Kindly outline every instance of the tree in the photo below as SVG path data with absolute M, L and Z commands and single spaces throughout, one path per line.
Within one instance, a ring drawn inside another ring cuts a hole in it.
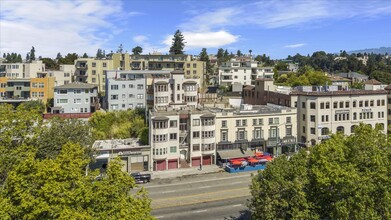
M 145 127 L 141 129 L 138 136 L 139 139 L 141 144 L 146 145 L 150 144 L 149 143 L 149 131 L 148 127 Z
M 3 54 L 3 58 L 6 58 L 6 54 L 4 52 Z
M 121 171 L 121 163 L 119 158 L 111 161 L 108 167 L 105 178 L 100 181 L 95 181 L 96 172 L 91 172 L 85 176 L 84 170 L 90 160 L 83 155 L 83 148 L 76 144 L 68 143 L 63 146 L 60 154 L 54 159 L 35 160 L 32 154 L 19 164 L 10 173 L 1 196 L 1 200 L 6 200 L 9 209 L 4 211 L 12 219 L 108 219 L 152 219 L 150 213 L 151 209 L 149 200 L 144 189 L 139 190 L 136 194 L 131 193 L 131 189 L 135 187 L 135 182 L 133 178 L 126 173 Z
M 216 58 L 217 56 L 217 63 L 219 67 L 224 61 L 224 50 L 223 48 L 219 48 L 217 52 Z
M 252 54 L 252 50 L 250 48 L 249 53 L 251 57 Z
M 32 62 L 30 61 L 35 61 L 36 59 L 35 53 L 35 49 L 33 46 L 32 49 L 30 51 L 30 60 L 28 61 Z
M 239 57 L 243 56 L 242 52 L 239 50 L 238 49 L 236 55 Z
M 62 58 L 62 56 L 60 52 L 59 51 L 56 57 L 56 60 L 58 60 Z
M 82 121 L 75 119 L 63 119 L 55 117 L 47 121 L 46 122 L 41 131 L 34 144 L 38 149 L 36 156 L 37 158 L 42 159 L 49 158 L 53 159 L 61 152 L 62 146 L 69 142 L 76 143 L 80 145 L 84 149 L 84 154 L 88 156 L 92 156 L 92 151 L 91 147 L 93 143 L 92 136 L 90 132 L 90 128 L 88 124 Z
M 361 124 L 354 129 L 354 134 L 348 137 L 341 134 L 334 135 L 327 141 L 308 150 L 304 148 L 297 154 L 289 158 L 285 156 L 274 159 L 263 172 L 259 172 L 252 181 L 251 191 L 252 197 L 249 207 L 252 212 L 254 219 L 387 219 L 391 218 L 391 171 L 390 167 L 391 149 L 390 138 L 384 133 L 384 129 L 380 125 L 373 129 L 370 125 Z
M 103 55 L 103 54 L 101 49 L 99 48 L 97 51 L 96 58 L 100 59 L 105 57 Z
M 32 100 L 30 101 L 24 102 L 17 107 L 17 110 L 20 111 L 22 110 L 28 112 L 35 112 L 39 114 L 43 114 L 45 111 L 45 107 L 44 103 L 40 100 Z
M 207 50 L 206 48 L 202 48 L 202 50 L 199 55 L 200 57 L 200 61 L 204 61 L 205 63 L 206 69 L 206 73 L 209 74 L 213 73 L 213 71 L 211 63 L 208 55 Z M 207 81 L 209 81 L 208 79 Z
M 83 58 L 88 58 L 88 57 L 87 53 L 84 53 L 82 57 Z
M 133 48 L 132 51 L 133 55 L 140 55 L 142 53 L 143 49 L 141 46 L 137 46 Z
M 170 54 L 183 54 L 184 52 L 183 50 L 185 46 L 184 37 L 181 31 L 179 30 L 177 30 L 174 35 L 172 39 L 172 45 L 169 50 Z
M 30 52 L 26 54 L 26 62 L 30 62 Z
M 74 62 L 77 58 L 78 60 L 78 54 L 74 53 L 69 53 L 63 58 L 62 58 L 59 60 L 58 61 L 59 64 L 66 64 L 70 65 L 74 64 Z
M 123 46 L 121 43 L 118 47 L 117 53 L 123 53 Z M 102 55 L 103 57 L 103 54 Z
M 56 61 L 50 58 L 43 58 L 41 59 L 42 61 L 45 65 L 46 69 L 51 70 L 58 70 L 59 68 L 59 66 Z

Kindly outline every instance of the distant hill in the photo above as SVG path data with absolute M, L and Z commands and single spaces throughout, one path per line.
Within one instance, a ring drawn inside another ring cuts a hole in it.
M 384 54 L 386 53 L 391 54 L 391 47 L 381 47 L 379 48 L 364 49 L 358 50 L 349 51 L 347 52 L 348 54 L 357 53 L 355 54 L 360 53 L 369 53 L 380 54 Z

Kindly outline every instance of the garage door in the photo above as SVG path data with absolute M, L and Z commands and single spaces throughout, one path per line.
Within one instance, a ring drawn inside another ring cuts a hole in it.
M 204 165 L 211 165 L 211 156 L 203 156 L 203 162 L 202 160 L 203 164 Z
M 201 163 L 201 158 L 199 157 L 194 157 L 196 158 L 192 158 L 192 166 L 195 167 L 200 165 Z
M 159 170 L 157 171 L 162 170 L 166 170 L 166 161 L 164 160 L 160 160 L 162 161 L 157 161 L 156 164 L 156 170 Z
M 169 160 L 168 163 L 168 169 L 177 169 L 178 167 L 178 161 L 176 160 Z

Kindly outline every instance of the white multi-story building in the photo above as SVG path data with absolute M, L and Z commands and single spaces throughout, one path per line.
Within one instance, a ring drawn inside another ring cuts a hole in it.
M 236 92 L 234 88 L 240 88 L 240 92 L 243 85 L 254 85 L 256 79 L 261 78 L 272 78 L 274 73 L 273 72 L 273 67 L 264 67 L 258 66 L 257 62 L 252 60 L 231 59 L 230 61 L 222 63 L 219 69 L 219 77 L 220 85 L 226 86 L 237 85 L 241 85 L 233 87 L 233 91 Z
M 129 73 L 133 71 L 125 71 L 114 77 L 106 79 L 106 101 L 107 105 L 106 107 L 109 111 L 114 110 L 122 110 L 140 108 L 146 108 L 146 77 L 144 74 L 136 73 Z
M 150 112 L 150 135 L 151 157 L 153 162 L 151 169 L 156 170 L 161 170 L 183 168 L 191 166 L 208 165 L 215 163 L 215 115 L 206 110 L 190 109 L 180 110 L 169 109 L 166 111 L 158 110 Z
M 58 70 L 51 70 L 47 71 L 50 77 L 55 77 L 55 86 L 59 86 L 71 83 L 74 76 L 75 70 L 76 70 L 75 65 L 60 65 L 60 69 Z
M 71 83 L 65 85 L 54 87 L 54 106 L 52 109 L 52 113 L 92 113 L 99 109 L 98 90 L 97 86 L 91 84 L 77 82 Z
M 217 151 L 222 159 L 227 159 L 227 154 L 232 156 L 241 155 L 239 149 L 244 153 L 249 149 L 268 152 L 277 155 L 289 152 L 294 151 L 294 146 L 297 142 L 296 138 L 297 134 L 296 124 L 297 118 L 296 109 L 293 108 L 269 104 L 260 106 L 242 105 L 241 109 L 213 109 L 216 116 L 216 135 Z M 253 154 L 253 150 L 247 153 Z
M 158 170 L 162 170 L 180 168 L 191 166 L 207 165 L 214 164 L 219 160 L 254 155 L 254 150 L 267 151 L 277 155 L 294 150 L 297 133 L 295 122 L 296 122 L 296 110 L 293 108 L 271 105 L 265 106 L 246 106 L 242 109 L 223 109 L 219 108 L 207 109 L 199 109 L 189 108 L 180 110 L 176 110 L 172 108 L 165 110 L 155 110 L 150 112 L 150 135 L 151 157 L 154 162 L 151 169 Z
M 162 77 L 153 79 L 153 85 L 154 107 L 159 109 L 163 109 L 169 107 L 169 106 L 175 109 L 180 109 L 186 107 L 194 108 L 197 107 L 198 99 L 199 79 L 191 79 L 185 78 L 183 70 L 175 70 L 171 72 L 170 77 Z
M 37 78 L 38 76 L 37 74 L 45 71 L 45 64 L 41 61 L 34 61 L 30 63 L 0 63 L 0 77 L 5 77 L 14 79 L 33 78 Z
M 385 87 L 374 81 L 367 83 L 365 90 L 347 89 L 339 90 L 339 86 L 304 86 L 283 90 L 273 84 L 272 79 L 257 80 L 257 84 L 253 87 L 245 88 L 243 92 L 244 103 L 249 104 L 263 104 L 270 103 L 297 108 L 297 130 L 299 142 L 309 145 L 314 145 L 329 137 L 330 134 L 340 132 L 346 135 L 354 134 L 354 127 L 361 123 L 370 124 L 373 128 L 377 124 L 383 126 L 385 133 L 387 125 L 387 91 L 383 89 Z

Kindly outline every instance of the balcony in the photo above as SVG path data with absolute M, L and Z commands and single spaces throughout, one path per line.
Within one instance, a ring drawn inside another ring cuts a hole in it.
M 76 66 L 77 69 L 87 69 L 88 67 L 87 63 L 77 63 Z

